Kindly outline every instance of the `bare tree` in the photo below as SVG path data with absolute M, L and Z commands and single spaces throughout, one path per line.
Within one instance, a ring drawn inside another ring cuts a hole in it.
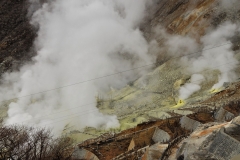
M 38 129 L 30 127 L 19 126 L 13 125 L 15 126 L 2 126 L 0 129 L 0 159 L 19 160 L 23 160 L 21 159 L 28 160 L 55 160 L 53 159 L 60 160 L 71 159 L 72 148 L 73 141 L 69 138 L 65 137 L 61 137 L 56 139 L 52 137 L 50 130 L 44 129 Z

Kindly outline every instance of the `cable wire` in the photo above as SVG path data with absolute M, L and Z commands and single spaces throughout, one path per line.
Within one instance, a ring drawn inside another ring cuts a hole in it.
M 54 120 L 56 119 L 63 118 L 71 116 L 78 115 L 74 117 L 77 117 L 83 115 L 89 114 L 95 112 L 99 112 L 99 110 L 97 109 L 93 109 L 84 111 L 83 110 L 84 114 L 82 114 L 82 111 L 80 115 L 78 113 L 76 114 L 72 114 L 62 117 L 55 118 Z M 54 114 L 57 114 L 61 112 L 67 111 L 73 109 L 79 108 L 89 105 L 94 104 L 97 102 L 93 102 L 91 103 L 85 104 L 77 107 L 71 108 L 57 112 L 55 112 L 52 114 L 50 114 L 36 118 L 38 119 L 50 116 Z M 219 65 L 214 67 L 216 68 L 206 69 L 202 71 L 196 72 L 194 74 L 205 72 L 211 70 L 218 69 L 218 67 L 222 66 L 230 64 L 228 63 L 233 63 L 231 62 L 226 63 Z M 193 81 L 190 83 L 192 83 L 204 80 L 205 79 L 201 79 L 199 80 Z M 113 101 L 111 100 L 105 100 L 107 101 L 102 101 L 104 102 Z M 52 122 L 48 124 L 50 124 L 59 122 L 58 120 L 57 122 Z M 28 120 L 24 120 L 26 121 L 21 121 L 21 123 L 23 122 L 30 121 Z M 61 121 L 65 120 L 64 118 L 63 120 L 59 120 Z M 118 101 L 120 100 L 116 100 L 114 101 Z M 240 66 L 240 65 L 236 65 L 239 66 Z M 115 98 L 114 96 L 113 99 Z M 69 119 L 71 118 L 66 118 Z M 88 112 L 89 111 L 91 112 Z
M 48 92 L 65 88 L 81 84 L 96 80 L 101 79 L 112 76 L 127 72 L 134 70 L 143 68 L 158 64 L 158 62 L 154 62 L 156 63 L 153 63 L 141 66 L 126 70 L 118 72 L 111 74 L 106 75 L 104 76 L 98 77 L 91 79 L 82 81 L 59 87 L 47 90 L 34 93 L 26 95 L 13 98 L 6 100 L 4 100 L 0 101 L 0 103 L 2 102 L 6 102 L 21 98 L 23 98 L 27 97 L 44 93 Z M 179 56 L 174 57 L 169 59 L 168 61 L 179 58 L 187 56 L 198 53 L 209 50 L 217 48 L 225 45 L 232 44 L 232 42 L 227 42 L 229 43 L 223 43 L 225 44 L 218 45 L 208 48 L 204 49 L 194 52 L 186 54 Z

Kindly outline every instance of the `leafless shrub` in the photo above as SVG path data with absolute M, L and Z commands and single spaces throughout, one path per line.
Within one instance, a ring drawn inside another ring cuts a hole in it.
M 68 138 L 63 137 L 55 139 L 52 137 L 50 130 L 44 129 L 29 128 L 27 127 L 13 125 L 15 126 L 2 126 L 0 129 L 0 159 L 19 160 L 23 160 L 21 159 L 28 160 L 52 160 L 57 159 L 55 160 L 70 159 L 71 157 L 71 152 L 72 141 Z

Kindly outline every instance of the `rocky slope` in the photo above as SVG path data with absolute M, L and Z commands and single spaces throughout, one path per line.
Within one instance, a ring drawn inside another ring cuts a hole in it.
M 104 113 L 117 115 L 121 125 L 119 129 L 113 129 L 107 133 L 91 128 L 86 128 L 84 132 L 80 131 L 66 131 L 68 135 L 75 138 L 79 141 L 86 140 L 78 145 L 73 154 L 73 159 L 140 159 L 144 160 L 157 159 L 230 159 L 240 153 L 239 148 L 239 116 L 240 111 L 239 106 L 240 99 L 239 98 L 240 93 L 239 82 L 233 83 L 226 83 L 224 88 L 220 91 L 216 92 L 210 92 L 211 86 L 216 83 L 218 72 L 210 70 L 201 73 L 206 76 L 211 75 L 215 78 L 203 82 L 201 90 L 191 96 L 182 103 L 179 103 L 178 94 L 179 87 L 189 82 L 190 75 L 185 71 L 183 66 L 178 63 L 178 59 L 174 59 L 166 53 L 165 38 L 156 33 L 155 28 L 160 26 L 166 30 L 169 35 L 175 35 L 188 36 L 199 42 L 201 37 L 206 33 L 209 28 L 215 28 L 227 21 L 236 22 L 240 19 L 240 11 L 238 5 L 234 8 L 222 8 L 217 0 L 210 0 L 206 1 L 200 0 L 193 1 L 185 0 L 157 0 L 155 5 L 149 9 L 149 15 L 140 27 L 149 43 L 154 38 L 161 49 L 157 54 L 157 63 L 153 67 L 153 71 L 133 82 L 121 89 L 114 89 L 110 91 L 108 95 L 104 97 L 100 95 L 96 98 L 99 110 Z M 34 53 L 31 49 L 36 32 L 29 22 L 27 15 L 28 3 L 24 0 L 13 1 L 3 0 L 0 3 L 0 24 L 1 28 L 0 37 L 0 69 L 1 73 L 19 68 L 23 63 L 30 60 Z M 233 44 L 232 50 L 234 50 L 236 59 L 240 60 L 239 44 L 240 42 L 239 35 L 235 35 L 231 40 Z M 236 70 L 238 78 L 240 74 L 239 67 Z M 232 145 L 227 149 L 220 146 Z
M 168 57 L 167 51 L 163 49 L 158 53 L 159 59 L 165 57 L 165 61 L 158 63 L 158 66 L 151 72 L 126 86 L 126 87 L 119 90 L 113 90 L 109 92 L 108 98 L 101 98 L 102 96 L 97 97 L 98 107 L 102 112 L 110 114 L 117 114 L 121 122 L 121 129 L 132 127 L 141 122 L 153 119 L 158 119 L 164 117 L 171 117 L 171 115 L 167 112 L 175 110 L 176 113 L 181 114 L 191 113 L 191 111 L 185 111 L 185 113 L 177 109 L 183 105 L 178 106 L 178 91 L 181 86 L 189 82 L 191 75 L 187 73 L 185 67 L 178 63 L 180 58 L 176 58 Z M 162 36 L 156 37 L 154 29 L 158 24 L 166 28 L 170 33 L 180 35 L 186 35 L 198 40 L 209 26 L 214 27 L 227 21 L 237 21 L 233 18 L 237 10 L 228 10 L 218 9 L 217 1 L 195 1 L 194 3 L 190 1 L 171 1 L 170 3 L 166 3 L 166 1 L 159 2 L 156 10 L 149 19 L 148 23 L 144 24 L 144 32 L 149 39 L 156 38 L 160 46 L 164 47 L 164 39 Z M 212 93 L 210 91 L 211 87 L 217 82 L 219 72 L 211 70 L 207 70 L 200 73 L 206 77 L 210 75 L 213 77 L 201 85 L 201 90 L 194 94 L 184 101 L 184 106 L 190 106 L 198 102 L 210 97 Z M 240 53 L 237 47 L 239 42 L 239 41 L 235 39 L 233 49 L 235 50 L 235 55 L 236 59 L 240 60 Z M 219 18 L 221 14 L 225 14 L 224 18 Z M 240 73 L 238 69 L 236 71 L 238 78 Z M 198 32 L 193 32 L 194 30 Z M 236 39 L 238 39 L 237 34 Z
M 178 59 L 172 59 L 165 54 L 166 50 L 162 50 L 159 54 L 158 65 L 153 71 L 128 85 L 124 89 L 110 91 L 109 98 L 105 98 L 97 97 L 98 107 L 102 112 L 110 114 L 117 114 L 121 124 L 121 128 L 122 132 L 115 134 L 109 134 L 85 141 L 79 145 L 80 150 L 83 149 L 94 155 L 100 159 L 141 159 L 145 160 L 160 159 L 200 159 L 230 159 L 240 153 L 238 149 L 239 139 L 238 124 L 234 124 L 239 118 L 234 119 L 239 113 L 239 82 L 233 83 L 226 83 L 224 88 L 215 92 L 210 92 L 211 86 L 216 83 L 218 72 L 209 70 L 202 74 L 206 76 L 211 75 L 215 77 L 203 83 L 201 90 L 191 96 L 182 103 L 178 102 L 178 88 L 188 82 L 190 75 L 185 72 L 183 67 L 178 63 Z M 164 46 L 164 38 L 155 36 L 154 28 L 160 24 L 171 34 L 189 36 L 199 41 L 201 36 L 205 34 L 208 28 L 215 28 L 227 21 L 235 22 L 239 20 L 239 12 L 237 8 L 229 9 L 224 9 L 219 6 L 219 1 L 177 1 L 159 1 L 154 11 L 142 28 L 146 37 L 150 40 L 156 38 L 160 46 Z M 232 39 L 233 45 L 232 49 L 235 51 L 235 58 L 239 60 L 238 34 Z M 94 130 L 88 129 L 83 135 Z M 236 71 L 239 78 L 239 66 Z M 226 149 L 221 146 L 232 146 Z M 226 130 L 232 130 L 231 134 Z
M 0 5 L 0 29 L 1 27 L 0 36 L 0 74 L 8 70 L 12 71 L 11 70 L 19 68 L 22 64 L 28 62 L 34 54 L 31 50 L 31 48 L 33 45 L 33 41 L 36 35 L 35 29 L 29 24 L 28 13 L 28 7 L 29 5 L 27 0 L 19 0 L 13 1 L 5 0 L 1 0 Z
M 135 127 L 116 134 L 112 133 L 105 134 L 97 138 L 88 140 L 83 142 L 78 145 L 79 149 L 76 149 L 74 155 L 78 153 L 78 158 L 84 158 L 87 154 L 82 150 L 86 150 L 93 156 L 97 156 L 97 159 L 138 159 L 147 160 L 170 159 L 200 160 L 207 159 L 224 159 L 222 160 L 230 159 L 239 154 L 240 136 L 239 117 L 235 117 L 240 114 L 240 101 L 239 97 L 240 93 L 240 82 L 236 82 L 222 91 L 212 96 L 212 97 L 189 108 L 182 108 L 181 111 L 187 111 L 191 110 L 193 113 L 185 116 L 170 112 L 171 118 L 146 122 L 139 124 Z

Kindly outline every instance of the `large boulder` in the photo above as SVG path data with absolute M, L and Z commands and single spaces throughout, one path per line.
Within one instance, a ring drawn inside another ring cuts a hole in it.
M 222 128 L 217 134 L 209 149 L 209 152 L 213 154 L 217 159 L 222 160 L 230 160 L 234 156 L 240 154 L 240 141 L 239 141 L 233 137 L 229 135 L 224 132 L 224 128 Z
M 216 112 L 216 114 L 214 116 L 215 119 L 220 122 L 228 120 L 226 121 L 228 121 L 234 118 L 234 114 L 229 112 L 222 107 Z
M 186 129 L 189 130 L 193 131 L 194 130 L 198 127 L 201 123 L 186 116 L 183 116 L 180 121 L 181 127 Z
M 159 160 L 159 157 L 160 159 L 163 153 L 166 149 L 168 146 L 167 144 L 163 144 L 157 143 L 149 147 L 143 156 L 141 160 Z
M 170 135 L 166 132 L 165 131 L 158 128 L 156 128 L 154 133 L 152 139 L 155 143 L 159 142 L 162 143 L 170 140 Z
M 76 147 L 74 151 L 71 158 L 73 159 L 71 160 L 99 160 L 97 156 L 91 152 L 85 149 Z

